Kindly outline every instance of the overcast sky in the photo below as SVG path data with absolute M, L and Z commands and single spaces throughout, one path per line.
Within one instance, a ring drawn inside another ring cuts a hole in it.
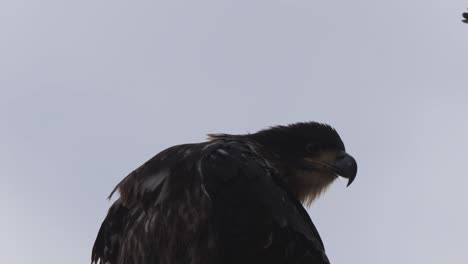
M 468 26 L 460 21 L 468 1 L 391 0 L 321 1 L 306 0 L 158 1 L 86 0 L 74 1 L 52 0 L 1 0 L 0 5 L 0 188 L 0 263 L 61 263 L 80 264 L 89 262 L 92 244 L 110 203 L 105 198 L 120 179 L 161 150 L 174 144 L 203 141 L 209 132 L 246 133 L 277 124 L 314 120 L 329 123 L 339 131 L 348 151 L 356 157 L 359 167 L 357 179 L 350 188 L 345 188 L 346 181 L 338 181 L 308 210 L 324 241 L 330 260 L 335 264 L 452 263 L 466 264 L 468 260 L 468 176 L 467 172 L 468 128 Z

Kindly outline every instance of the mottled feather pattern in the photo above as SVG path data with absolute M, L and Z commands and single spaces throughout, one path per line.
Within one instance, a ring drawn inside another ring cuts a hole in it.
M 169 148 L 154 157 L 130 174 L 118 184 L 115 190 L 119 191 L 120 197 L 111 208 L 101 227 L 92 252 L 92 261 L 96 263 L 125 264 L 137 264 L 148 263 L 167 264 L 188 263 L 193 264 L 210 263 L 219 263 L 220 259 L 230 259 L 230 263 L 328 263 L 320 237 L 301 204 L 282 188 L 282 183 L 276 169 L 259 153 L 254 143 L 230 139 L 218 138 L 206 143 L 181 145 Z
M 100 249 L 96 247 L 93 251 L 93 261 L 101 263 L 109 262 L 119 264 L 128 263 L 206 263 L 210 255 L 209 248 L 213 246 L 213 239 L 207 231 L 209 227 L 209 198 L 202 192 L 199 174 L 194 173 L 196 162 L 188 158 L 191 146 L 185 145 L 171 148 L 159 154 L 144 164 L 124 179 L 116 188 L 122 194 L 116 202 L 130 208 L 124 219 L 125 224 L 120 233 L 124 237 L 119 237 L 119 254 L 116 260 L 109 258 L 104 252 L 105 245 Z M 104 220 L 103 226 L 112 224 L 113 218 Z M 175 160 L 173 157 L 183 157 Z M 159 252 L 165 252 L 162 256 Z

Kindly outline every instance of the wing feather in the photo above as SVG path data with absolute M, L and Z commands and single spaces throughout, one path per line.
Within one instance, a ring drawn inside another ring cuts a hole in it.
M 121 195 L 110 209 L 99 231 L 92 253 L 92 262 L 99 263 L 122 264 L 152 263 L 161 264 L 184 263 L 198 264 L 225 263 L 328 263 L 321 239 L 307 213 L 302 206 L 284 187 L 279 180 L 275 168 L 257 152 L 256 147 L 248 142 L 221 138 L 206 143 L 181 145 L 170 148 L 157 155 L 130 174 L 117 185 L 113 193 L 118 190 Z
M 225 254 L 222 260 L 231 259 L 232 263 L 241 262 L 247 258 L 265 263 L 281 263 L 285 262 L 292 263 L 291 258 L 295 258 L 299 264 L 301 258 L 307 259 L 313 256 L 322 261 L 317 263 L 328 263 L 323 244 L 317 231 L 304 208 L 281 184 L 276 171 L 255 149 L 251 144 L 235 142 L 222 143 L 209 155 L 204 158 L 202 169 L 207 190 L 211 197 L 213 205 L 213 216 L 215 228 L 220 242 L 221 250 Z M 229 251 L 236 248 L 235 252 Z

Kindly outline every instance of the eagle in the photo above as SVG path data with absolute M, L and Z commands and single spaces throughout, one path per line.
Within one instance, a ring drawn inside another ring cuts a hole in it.
M 301 122 L 283 126 L 275 126 L 253 133 L 236 135 L 228 134 L 209 134 L 207 142 L 178 145 L 165 149 L 125 177 L 112 191 L 109 198 L 117 191 L 120 195 L 110 208 L 100 228 L 92 250 L 91 262 L 102 264 L 215 264 L 261 263 L 322 264 L 329 263 L 321 237 L 304 207 L 310 204 L 339 176 L 346 178 L 349 186 L 356 177 L 357 164 L 354 158 L 346 152 L 344 144 L 336 130 L 327 124 L 315 122 Z

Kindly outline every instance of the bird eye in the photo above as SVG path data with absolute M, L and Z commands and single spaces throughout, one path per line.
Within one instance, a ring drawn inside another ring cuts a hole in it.
M 318 145 L 314 143 L 308 143 L 306 146 L 306 151 L 309 153 L 313 153 L 317 151 L 318 149 Z

